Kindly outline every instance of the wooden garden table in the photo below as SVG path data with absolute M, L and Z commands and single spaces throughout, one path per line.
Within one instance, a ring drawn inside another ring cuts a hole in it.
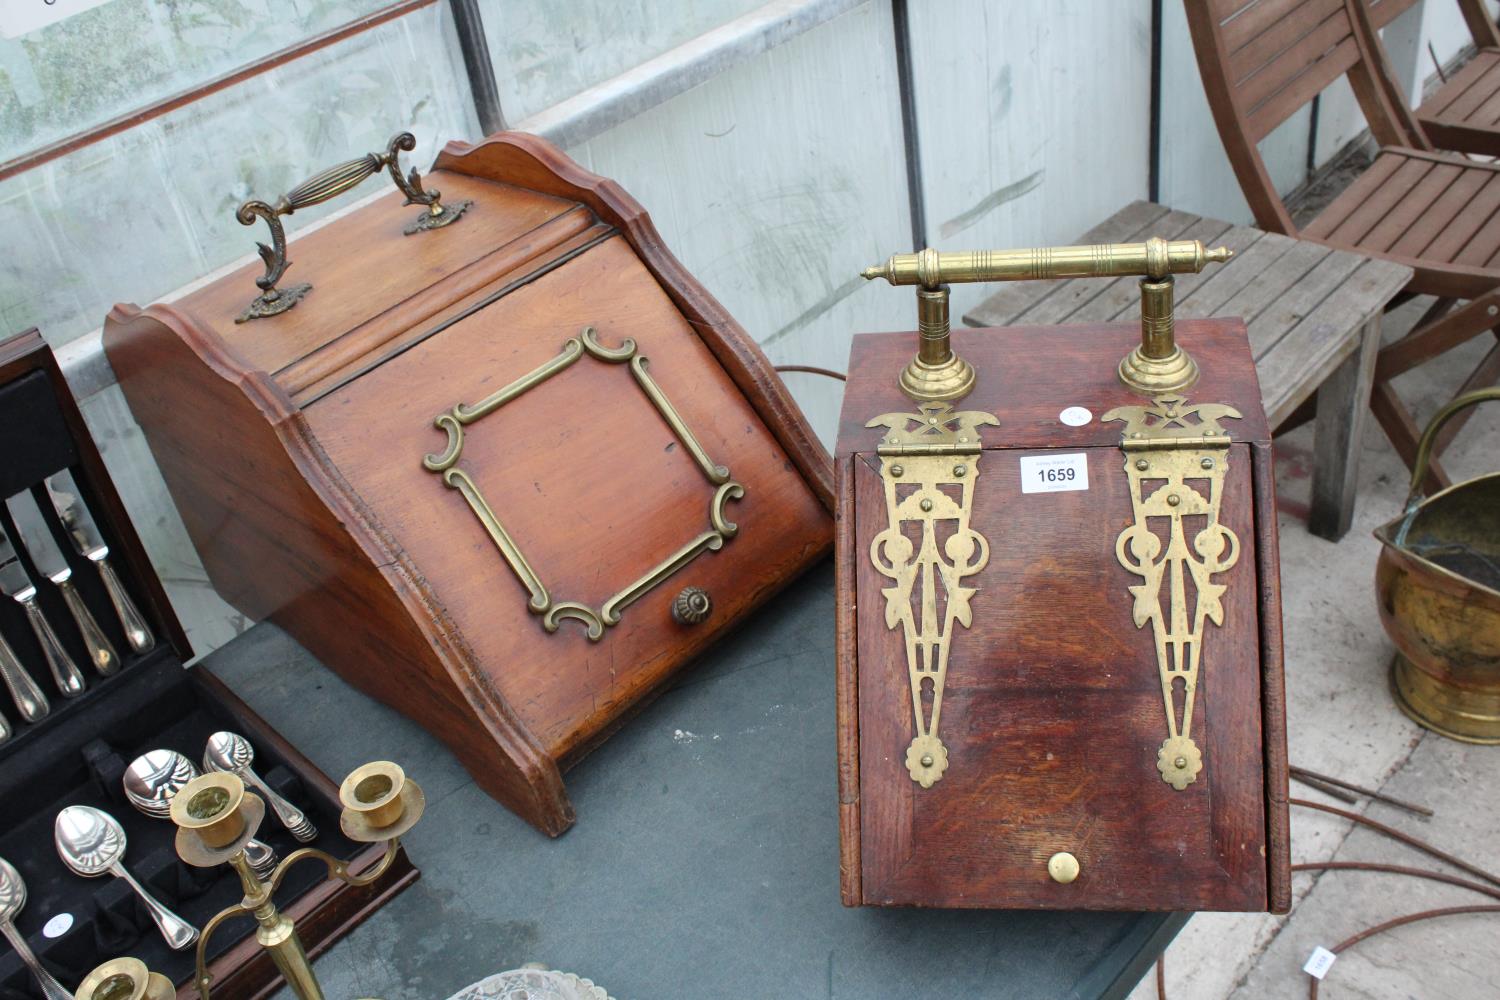
M 1200 240 L 1209 246 L 1229 246 L 1236 254 L 1229 263 L 1175 279 L 1178 317 L 1241 317 L 1246 321 L 1268 421 L 1273 429 L 1283 426 L 1316 393 L 1315 460 L 1309 528 L 1314 533 L 1336 542 L 1350 527 L 1355 499 L 1359 451 L 1363 438 L 1384 308 L 1412 277 L 1405 266 L 1137 200 L 1080 237 L 1077 243 L 1137 242 L 1151 236 Z M 1136 278 L 1007 283 L 962 318 L 973 327 L 1128 321 L 1139 314 Z

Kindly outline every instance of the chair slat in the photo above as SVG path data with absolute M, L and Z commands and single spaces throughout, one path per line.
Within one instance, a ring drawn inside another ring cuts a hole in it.
M 1325 86 L 1343 73 L 1342 69 L 1330 75 L 1320 64 L 1344 42 L 1352 39 L 1353 30 L 1346 11 L 1340 4 L 1334 11 L 1284 49 L 1265 60 L 1256 72 L 1235 82 L 1235 87 L 1243 107 L 1253 112 L 1273 96 L 1309 73 L 1326 80 Z
M 1409 230 L 1452 184 L 1465 172 L 1459 163 L 1433 164 L 1417 183 L 1401 192 L 1400 200 L 1382 220 L 1359 240 L 1360 244 L 1372 251 L 1386 251 Z
M 1500 68 L 1498 71 L 1484 74 L 1462 93 L 1456 96 L 1448 105 L 1441 116 L 1449 120 L 1462 121 L 1469 118 L 1493 96 L 1500 83 Z
M 1463 173 L 1389 249 L 1392 254 L 1414 257 L 1422 255 L 1435 238 L 1446 230 L 1467 207 L 1489 178 L 1484 172 L 1469 170 Z
M 1415 6 L 1420 0 L 1368 0 L 1366 6 L 1373 26 L 1378 30 L 1384 27 L 1393 21 L 1403 13 Z
M 1239 86 L 1277 57 L 1310 34 L 1327 20 L 1344 12 L 1343 0 L 1303 0 L 1300 4 L 1233 53 L 1229 60 L 1229 77 Z
M 1420 113 L 1425 117 L 1446 119 L 1450 117 L 1450 109 L 1455 102 L 1475 86 L 1486 86 L 1485 79 L 1491 70 L 1500 67 L 1500 53 L 1481 51 L 1446 82 L 1422 105 Z
M 1381 188 L 1406 161 L 1402 156 L 1382 152 L 1366 171 L 1362 174 L 1311 223 L 1303 229 L 1305 234 L 1318 238 L 1329 237 L 1335 229 L 1340 228 L 1352 215 L 1388 210 L 1389 204 L 1383 209 L 1365 206 L 1364 200 L 1369 194 Z M 1365 231 L 1379 221 L 1378 217 L 1356 220 L 1355 224 Z
M 1460 265 L 1484 267 L 1500 248 L 1500 209 L 1497 210 L 1486 223 L 1474 235 L 1463 250 L 1459 253 L 1454 262 Z
M 1232 17 L 1219 17 L 1226 52 L 1231 55 L 1248 44 L 1301 4 L 1304 0 L 1254 0 L 1254 2 L 1243 4 L 1235 11 Z
M 1465 211 L 1460 213 L 1449 227 L 1424 249 L 1422 258 L 1438 262 L 1452 262 L 1500 207 L 1500 174 L 1491 173 L 1487 182 Z
M 1263 139 L 1341 76 L 1359 62 L 1359 47 L 1353 38 L 1347 38 L 1334 49 L 1246 117 L 1247 129 L 1256 143 Z

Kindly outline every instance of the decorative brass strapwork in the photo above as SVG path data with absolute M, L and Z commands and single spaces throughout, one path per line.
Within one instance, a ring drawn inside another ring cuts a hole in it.
M 528 610 L 541 617 L 546 632 L 555 634 L 564 618 L 582 622 L 591 641 L 600 641 L 606 627 L 619 624 L 622 610 L 706 551 L 717 551 L 738 532 L 738 525 L 726 519 L 725 504 L 744 497 L 744 487 L 730 479 L 729 469 L 713 462 L 649 372 L 648 358 L 638 355 L 635 341 L 627 337 L 618 349 L 601 345 L 593 327 L 585 327 L 577 337 L 569 338 L 557 356 L 472 406 L 460 403 L 435 418 L 434 425 L 449 435 L 444 452 L 424 456 L 423 465 L 430 471 L 441 474 L 445 484 L 460 491 L 529 595 Z M 598 610 L 576 601 L 556 601 L 472 479 L 458 465 L 464 442 L 464 428 L 570 367 L 586 354 L 602 362 L 627 365 L 633 378 L 714 489 L 707 510 L 709 526 L 630 585 L 605 601 Z
M 245 201 L 236 211 L 236 219 L 243 225 L 253 225 L 257 217 L 264 219 L 271 230 L 272 245 L 256 244 L 267 271 L 255 282 L 262 291 L 235 321 L 240 323 L 288 311 L 313 288 L 305 283 L 279 289 L 275 286 L 291 264 L 286 255 L 286 238 L 280 218 L 297 210 L 325 202 L 351 189 L 385 167 L 408 205 L 421 205 L 426 208 L 404 231 L 405 235 L 443 227 L 457 221 L 473 203 L 467 199 L 444 207 L 438 190 L 424 190 L 419 172 L 413 167 L 406 176 L 401 173 L 398 153 L 415 149 L 416 139 L 410 132 L 402 132 L 393 137 L 384 153 L 371 153 L 320 172 L 283 195 L 273 204 L 258 200 Z
M 1207 249 L 1197 240 L 1169 241 L 1155 237 L 1143 243 L 995 251 L 940 252 L 929 248 L 916 253 L 893 255 L 884 263 L 861 272 L 865 279 L 884 278 L 893 285 L 918 285 L 919 351 L 900 376 L 901 390 L 917 401 L 957 400 L 973 389 L 974 369 L 951 350 L 947 283 L 960 283 L 1143 275 L 1152 280 L 1142 282 L 1142 345 L 1120 364 L 1120 378 L 1132 390 L 1148 395 L 1188 388 L 1197 378 L 1197 367 L 1173 340 L 1171 274 L 1201 271 L 1208 263 L 1228 261 L 1233 254 L 1228 248 Z
M 1158 751 L 1157 767 L 1165 781 L 1180 792 L 1196 779 L 1202 767 L 1202 751 L 1190 736 L 1207 620 L 1222 626 L 1224 583 L 1214 583 L 1214 575 L 1229 571 L 1239 559 L 1240 543 L 1233 531 L 1219 521 L 1231 437 L 1217 422 L 1242 415 L 1225 404 L 1188 404 L 1183 396 L 1172 394 L 1157 397 L 1150 406 L 1119 407 L 1106 412 L 1101 420 L 1125 422 L 1122 440 L 1134 519 L 1117 538 L 1116 553 L 1120 564 L 1143 581 L 1128 588 L 1134 598 L 1133 617 L 1138 629 L 1151 622 L 1169 733 Z M 1178 715 L 1176 686 L 1182 680 L 1182 709 Z M 1168 589 L 1163 607 L 1163 585 Z
M 911 778 L 926 789 L 940 779 L 948 764 L 948 751 L 938 735 L 945 680 L 955 622 L 967 628 L 972 622 L 971 601 L 978 589 L 964 586 L 962 581 L 983 569 L 990 555 L 987 540 L 969 525 L 981 448 L 978 427 L 999 423 L 991 413 L 976 411 L 953 412 L 946 402 L 921 403 L 919 413 L 887 413 L 872 419 L 866 426 L 886 426 L 889 431 L 877 450 L 881 457 L 888 518 L 887 527 L 874 537 L 869 554 L 876 570 L 893 582 L 881 590 L 886 602 L 886 627 L 903 629 L 915 729 L 905 760 Z M 919 536 L 915 544 L 906 532 L 907 525 L 915 525 Z M 940 531 L 940 525 L 951 525 L 951 531 Z

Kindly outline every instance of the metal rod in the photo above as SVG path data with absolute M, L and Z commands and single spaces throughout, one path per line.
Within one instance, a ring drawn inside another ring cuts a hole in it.
M 1434 811 L 1426 807 L 1410 803 L 1376 790 L 1366 788 L 1359 785 L 1293 765 L 1288 769 L 1291 775 L 1307 784 L 1307 779 L 1323 784 L 1335 786 L 1395 806 L 1424 817 L 1434 817 Z
M 911 57 L 911 28 L 908 0 L 893 0 L 892 7 L 899 102 L 901 114 L 912 243 L 914 249 L 926 246 L 925 200 L 923 186 L 918 126 Z
M 284 64 L 432 4 L 438 0 L 403 0 L 270 54 L 197 86 L 166 97 L 7 161 L 0 163 L 0 181 L 34 168 L 156 118 L 222 90 L 263 74 Z
M 1148 200 L 1154 203 L 1160 202 L 1162 82 L 1162 27 L 1163 5 L 1162 0 L 1152 0 L 1150 18 L 1150 50 L 1148 168 Z
M 505 130 L 507 126 L 502 112 L 497 83 L 484 31 L 483 22 L 478 0 L 450 0 L 450 9 L 452 13 L 476 113 L 482 133 L 488 135 Z

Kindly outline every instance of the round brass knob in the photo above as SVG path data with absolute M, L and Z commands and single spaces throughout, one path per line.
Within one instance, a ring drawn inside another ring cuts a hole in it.
M 692 625 L 704 621 L 712 612 L 712 601 L 707 592 L 700 587 L 690 586 L 683 589 L 674 600 L 671 612 L 674 621 L 681 625 Z
M 1080 872 L 1080 866 L 1075 856 L 1068 852 L 1058 852 L 1050 857 L 1047 863 L 1047 872 L 1053 880 L 1061 884 L 1067 884 L 1073 882 L 1078 876 Z

